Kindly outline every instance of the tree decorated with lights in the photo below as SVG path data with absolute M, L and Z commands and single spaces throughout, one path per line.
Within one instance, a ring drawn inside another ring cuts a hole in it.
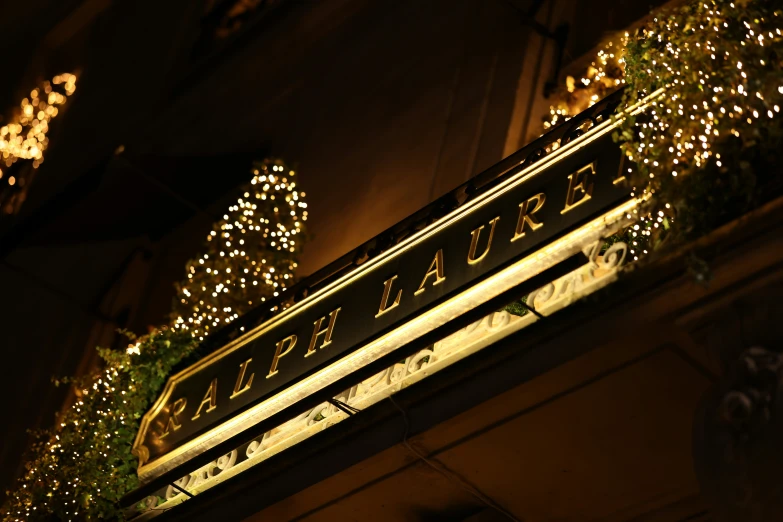
M 99 520 L 123 517 L 117 506 L 120 497 L 139 485 L 136 470 L 138 462 L 131 450 L 141 418 L 158 395 L 173 368 L 192 352 L 206 333 L 229 322 L 251 308 L 277 295 L 293 282 L 296 259 L 305 237 L 304 225 L 307 215 L 304 193 L 296 190 L 295 173 L 279 159 L 254 163 L 251 182 L 241 189 L 241 195 L 208 234 L 205 253 L 187 265 L 187 279 L 178 285 L 171 327 L 164 327 L 141 337 L 125 332 L 132 343 L 123 351 L 98 349 L 105 368 L 96 374 L 76 379 L 63 379 L 58 382 L 72 384 L 77 398 L 54 428 L 36 432 L 26 460 L 26 471 L 0 511 L 3 522 L 22 520 Z
M 304 225 L 308 215 L 304 192 L 298 192 L 294 172 L 280 160 L 266 160 L 253 165 L 253 178 L 242 190 L 242 196 L 213 227 L 207 236 L 203 255 L 186 265 L 187 280 L 177 286 L 177 295 L 173 306 L 172 321 L 175 328 L 188 330 L 201 341 L 207 333 L 227 324 L 247 311 L 276 296 L 292 284 L 299 254 L 305 238 Z

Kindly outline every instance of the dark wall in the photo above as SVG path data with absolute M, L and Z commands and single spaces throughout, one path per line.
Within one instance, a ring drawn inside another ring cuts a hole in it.
M 665 0 L 595 0 L 591 2 L 574 1 L 574 21 L 566 50 L 568 58 L 577 59 L 587 51 L 600 43 L 602 39 L 616 32 L 623 31 L 640 19 L 649 15 L 651 11 L 666 3 Z
M 199 84 L 182 83 L 155 129 L 166 125 L 166 133 L 151 133 L 138 141 L 144 151 L 169 150 L 179 155 L 201 150 L 236 151 L 262 149 L 299 163 L 301 187 L 306 191 L 311 207 L 310 230 L 315 233 L 302 264 L 302 273 L 311 272 L 378 233 L 501 158 L 529 31 L 506 2 L 460 0 L 420 2 L 334 2 L 312 8 L 295 9 L 273 26 L 263 28 L 253 40 L 198 77 Z

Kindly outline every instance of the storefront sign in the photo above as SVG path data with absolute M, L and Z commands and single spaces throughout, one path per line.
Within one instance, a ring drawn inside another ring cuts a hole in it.
M 178 374 L 171 378 L 157 403 L 144 418 L 134 448 L 140 458 L 140 477 L 147 480 L 236 434 L 375 359 L 389 353 L 473 306 L 472 301 L 455 307 L 455 299 L 523 258 L 527 258 L 576 228 L 629 198 L 620 149 L 611 139 L 611 125 L 603 125 L 529 167 L 506 175 L 507 180 L 410 238 Z

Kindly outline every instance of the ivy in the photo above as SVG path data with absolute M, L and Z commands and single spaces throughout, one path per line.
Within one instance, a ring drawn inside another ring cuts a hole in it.
M 675 9 L 661 13 L 629 38 L 624 56 L 627 106 L 638 103 L 659 90 L 663 90 L 643 115 L 625 121 L 616 135 L 624 151 L 638 166 L 632 180 L 636 195 L 650 196 L 635 236 L 638 249 L 656 248 L 665 242 L 679 242 L 699 237 L 780 193 L 781 184 L 779 152 L 783 143 L 780 107 L 783 103 L 783 33 L 783 0 L 702 0 L 689 2 Z
M 8 492 L 9 498 L 2 511 L 3 520 L 88 520 L 121 518 L 117 503 L 121 497 L 139 484 L 136 473 L 137 459 L 131 452 L 141 417 L 158 395 L 173 367 L 193 350 L 195 343 L 190 333 L 163 329 L 139 338 L 128 332 L 124 332 L 132 344 L 125 350 L 97 349 L 106 369 L 96 374 L 77 379 L 60 379 L 54 384 L 68 384 L 73 386 L 77 396 L 75 403 L 62 417 L 56 430 L 43 430 L 34 434 L 34 441 L 28 452 L 25 472 L 14 492 Z

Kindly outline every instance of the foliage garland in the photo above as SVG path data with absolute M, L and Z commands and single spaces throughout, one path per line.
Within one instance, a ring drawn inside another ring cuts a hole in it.
M 635 104 L 662 87 L 666 92 L 654 102 L 650 116 L 626 120 L 617 135 L 627 156 L 639 165 L 632 178 L 636 195 L 654 195 L 636 216 L 638 222 L 622 234 L 636 259 L 664 245 L 694 239 L 781 192 L 780 161 L 776 155 L 783 143 L 779 110 L 783 100 L 783 69 L 781 62 L 781 0 L 692 0 L 670 10 L 664 10 L 632 34 L 618 35 L 606 42 L 577 82 L 570 75 L 556 95 L 543 125 L 546 129 L 581 112 L 613 90 L 625 84 L 625 105 Z
M 780 108 L 783 103 L 783 33 L 783 0 L 697 0 L 660 14 L 629 38 L 625 54 L 626 104 L 636 104 L 653 93 L 661 92 L 644 115 L 624 121 L 617 136 L 625 153 L 637 166 L 633 181 L 636 195 L 651 196 L 630 234 L 641 249 L 658 248 L 661 244 L 689 240 L 700 236 L 779 193 L 781 187 L 780 152 L 783 141 Z
M 27 520 L 86 520 L 123 519 L 117 503 L 122 496 L 137 486 L 137 459 L 131 452 L 141 418 L 156 398 L 172 370 L 195 350 L 206 331 L 199 326 L 204 316 L 214 328 L 226 324 L 248 309 L 275 296 L 293 281 L 293 272 L 306 235 L 304 223 L 307 214 L 304 193 L 295 191 L 294 172 L 281 159 L 270 159 L 254 163 L 252 180 L 240 189 L 241 197 L 213 227 L 204 246 L 205 254 L 186 266 L 187 279 L 175 286 L 178 294 L 171 317 L 173 325 L 138 338 L 129 332 L 121 332 L 132 341 L 125 351 L 97 348 L 105 368 L 94 375 L 56 380 L 55 384 L 72 384 L 77 397 L 72 407 L 66 411 L 55 428 L 37 431 L 26 458 L 26 471 L 0 510 L 0 519 L 4 522 Z M 220 251 L 237 246 L 237 254 L 220 256 Z M 251 274 L 253 266 L 266 267 Z
M 196 346 L 190 333 L 162 329 L 138 339 L 128 332 L 124 332 L 134 344 L 124 351 L 97 349 L 107 368 L 86 378 L 65 379 L 61 382 L 73 384 L 78 393 L 75 404 L 63 415 L 57 430 L 39 430 L 30 449 L 25 473 L 16 492 L 11 492 L 2 512 L 3 520 L 45 520 L 53 518 L 65 520 L 107 519 L 119 516 L 116 505 L 120 497 L 138 485 L 136 473 L 137 459 L 131 453 L 131 447 L 137 432 L 140 418 L 156 397 L 173 367 Z
M 542 126 L 545 130 L 574 116 L 613 91 L 625 85 L 624 106 L 634 105 L 659 89 L 665 89 L 647 116 L 625 120 L 615 137 L 628 157 L 638 165 L 631 178 L 636 195 L 652 196 L 636 215 L 634 225 L 607 240 L 628 242 L 634 261 L 667 244 L 675 244 L 699 237 L 780 193 L 783 188 L 779 151 L 783 149 L 783 131 L 779 112 L 783 99 L 783 56 L 781 52 L 781 30 L 783 10 L 782 0 L 692 0 L 673 9 L 663 10 L 632 34 L 626 33 L 609 38 L 577 81 L 571 75 L 556 93 Z M 687 262 L 698 281 L 709 277 L 708 265 L 692 255 Z M 522 316 L 527 310 L 517 303 L 506 310 Z

